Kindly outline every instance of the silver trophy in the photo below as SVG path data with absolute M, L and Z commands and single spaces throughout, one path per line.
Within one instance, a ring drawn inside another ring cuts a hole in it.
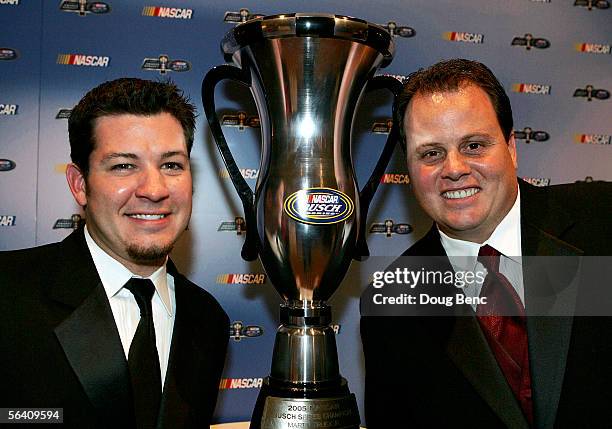
M 202 95 L 205 112 L 213 135 L 244 208 L 247 233 L 241 255 L 247 260 L 260 259 L 272 283 L 284 300 L 280 310 L 281 324 L 277 331 L 270 376 L 265 379 L 253 415 L 251 428 L 358 428 L 360 421 L 355 399 L 340 374 L 334 333 L 330 326 L 332 312 L 326 302 L 340 285 L 352 259 L 368 254 L 365 238 L 365 222 L 369 205 L 392 154 L 397 138 L 397 129 L 393 127 L 373 173 L 361 192 L 357 186 L 351 158 L 351 128 L 356 107 L 365 89 L 388 88 L 395 96 L 401 90 L 401 82 L 390 76 L 374 76 L 377 69 L 391 63 L 394 47 L 392 37 L 383 27 L 358 19 L 338 15 L 297 13 L 260 17 L 238 25 L 226 35 L 221 44 L 226 59 L 236 65 L 222 65 L 209 70 L 202 83 Z M 260 172 L 254 194 L 240 173 L 224 137 L 215 109 L 214 95 L 216 84 L 225 79 L 235 80 L 249 88 L 256 102 L 261 127 L 262 143 Z

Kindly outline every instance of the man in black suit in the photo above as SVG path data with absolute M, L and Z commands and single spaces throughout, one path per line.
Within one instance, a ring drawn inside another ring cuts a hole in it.
M 0 255 L 0 380 L 0 407 L 63 408 L 64 427 L 82 428 L 208 428 L 214 410 L 228 342 L 228 317 L 213 297 L 180 274 L 168 256 L 175 242 L 187 227 L 192 207 L 192 183 L 190 156 L 195 127 L 194 108 L 173 84 L 121 78 L 101 85 L 89 92 L 73 110 L 68 123 L 72 162 L 65 173 L 72 195 L 86 213 L 86 224 L 59 243 L 23 250 L 4 252 Z
M 536 188 L 516 178 L 517 160 L 510 103 L 500 83 L 486 66 L 469 60 L 449 60 L 411 74 L 399 99 L 396 111 L 406 149 L 409 173 L 415 197 L 435 223 L 427 234 L 404 253 L 394 266 L 455 273 L 466 267 L 487 275 L 460 290 L 431 284 L 427 291 L 445 297 L 461 294 L 474 301 L 434 310 L 429 305 L 413 306 L 409 317 L 387 317 L 371 304 L 376 289 L 369 288 L 363 296 L 361 329 L 366 368 L 365 412 L 368 429 L 405 427 L 460 428 L 541 428 L 612 427 L 611 401 L 612 317 L 580 317 L 584 315 L 602 315 L 590 307 L 594 300 L 610 298 L 598 293 L 609 288 L 610 278 L 600 278 L 599 288 L 578 281 L 578 257 L 611 254 L 612 244 L 609 222 L 612 217 L 612 190 L 609 183 L 564 185 Z M 496 290 L 503 295 L 504 310 L 486 313 Z M 488 303 L 477 304 L 483 296 L 488 297 Z M 556 259 L 542 256 L 565 256 Z

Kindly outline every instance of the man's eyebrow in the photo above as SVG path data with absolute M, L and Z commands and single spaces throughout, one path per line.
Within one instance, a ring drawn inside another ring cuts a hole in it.
M 114 153 L 110 153 L 103 157 L 102 161 L 105 162 L 115 159 L 119 158 L 138 159 L 137 155 L 133 153 L 126 153 L 116 152 Z
M 186 153 L 183 151 L 167 151 L 169 152 L 164 152 L 161 156 L 162 159 L 171 158 L 169 157 L 177 156 L 181 156 L 188 157 Z
M 462 137 L 461 140 L 463 142 L 469 141 L 475 139 L 492 140 L 495 138 L 494 137 L 487 133 L 471 133 L 473 134 L 469 134 Z

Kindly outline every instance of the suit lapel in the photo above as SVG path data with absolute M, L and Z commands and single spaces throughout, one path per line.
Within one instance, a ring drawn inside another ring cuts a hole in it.
M 578 257 L 583 252 L 559 238 L 573 224 L 573 220 L 567 215 L 561 204 L 549 199 L 545 189 L 536 189 L 521 182 L 521 222 L 523 258 L 523 274 L 525 289 L 526 313 L 531 316 L 527 321 L 534 415 L 537 428 L 550 428 L 554 425 L 562 387 L 570 341 L 573 320 L 571 316 L 574 310 L 577 290 L 576 284 L 569 281 L 576 276 Z M 543 258 L 548 256 L 570 256 L 574 258 Z M 539 317 L 539 316 L 566 314 L 562 317 Z
M 111 421 L 130 421 L 132 414 L 132 404 L 127 363 L 109 303 L 101 283 L 85 241 L 83 229 L 74 232 L 60 244 L 60 252 L 61 260 L 56 261 L 59 273 L 49 288 L 49 297 L 74 309 L 55 329 L 55 333 L 63 350 L 86 394 L 102 420 Z
M 516 400 L 502 373 L 470 306 L 456 307 L 456 316 L 451 334 L 446 345 L 446 352 L 449 358 L 460 371 L 487 404 L 496 414 L 508 428 L 528 428 L 528 425 Z M 447 256 L 441 243 L 438 231 L 435 224 L 423 239 L 419 241 L 418 254 L 430 256 Z M 451 262 L 446 259 L 446 266 L 435 269 L 452 270 Z

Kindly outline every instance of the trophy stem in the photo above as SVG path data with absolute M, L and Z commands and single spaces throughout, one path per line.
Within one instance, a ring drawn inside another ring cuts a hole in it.
M 291 301 L 281 305 L 280 312 L 281 324 L 277 330 L 270 376 L 265 379 L 256 404 L 250 429 L 281 429 L 298 427 L 305 429 L 325 428 L 332 429 L 355 429 L 359 427 L 360 420 L 355 398 L 349 391 L 346 380 L 339 373 L 338 358 L 334 332 L 329 325 L 331 321 L 331 307 L 323 302 L 309 301 Z

